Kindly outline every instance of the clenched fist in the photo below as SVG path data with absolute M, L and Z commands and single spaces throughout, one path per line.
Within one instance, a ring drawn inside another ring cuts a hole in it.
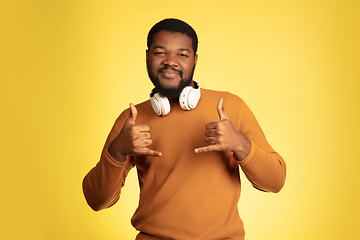
M 158 157 L 162 156 L 162 153 L 157 151 L 152 150 L 146 147 L 152 144 L 150 132 L 150 127 L 146 125 L 135 125 L 137 114 L 137 110 L 134 104 L 130 103 L 130 112 L 129 116 L 125 122 L 122 129 L 119 134 L 111 143 L 108 150 L 110 155 L 114 158 L 119 161 L 124 162 L 127 155 L 141 155 L 158 156 Z

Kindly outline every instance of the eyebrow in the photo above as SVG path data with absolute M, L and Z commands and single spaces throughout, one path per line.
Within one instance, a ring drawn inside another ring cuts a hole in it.
M 154 46 L 153 49 L 158 49 L 156 48 L 165 49 L 165 47 L 164 46 L 156 45 L 158 46 Z

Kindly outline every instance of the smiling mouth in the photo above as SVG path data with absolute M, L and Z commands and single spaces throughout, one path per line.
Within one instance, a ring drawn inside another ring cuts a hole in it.
M 167 78 L 173 78 L 177 76 L 180 76 L 181 78 L 182 73 L 181 75 L 181 71 L 176 70 L 167 68 L 168 69 L 162 69 L 158 72 L 162 75 Z
M 161 72 L 164 76 L 170 77 L 173 77 L 177 75 L 179 75 L 179 73 L 175 71 L 170 71 L 172 70 L 168 71 L 170 70 L 166 70 Z

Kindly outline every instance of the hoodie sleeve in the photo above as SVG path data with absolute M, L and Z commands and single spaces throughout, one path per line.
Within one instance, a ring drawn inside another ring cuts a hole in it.
M 245 102 L 241 100 L 240 106 L 240 110 L 237 117 L 238 121 L 236 126 L 239 132 L 245 135 L 251 141 L 251 149 L 247 157 L 241 161 L 237 161 L 246 176 L 255 188 L 267 192 L 279 192 L 282 188 L 285 182 L 286 172 L 286 165 L 283 159 L 269 144 L 261 128 L 252 112 Z
M 108 148 L 113 139 L 117 137 L 130 111 L 126 110 L 119 117 L 116 121 L 106 141 L 101 154 L 100 160 L 93 169 L 90 170 L 83 180 L 83 192 L 88 204 L 95 212 L 112 206 L 119 200 L 122 186 L 124 186 L 126 177 L 128 173 L 134 165 L 128 155 L 125 162 L 119 162 L 112 158 L 108 152 Z

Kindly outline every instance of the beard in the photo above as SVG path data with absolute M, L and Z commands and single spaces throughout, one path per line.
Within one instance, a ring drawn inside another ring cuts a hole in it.
M 147 67 L 148 75 L 150 79 L 155 87 L 156 90 L 161 96 L 169 98 L 174 98 L 179 96 L 184 88 L 191 85 L 193 76 L 195 68 L 195 63 L 192 70 L 188 78 L 184 79 L 182 70 L 177 70 L 173 68 L 168 66 L 157 70 L 157 74 L 155 77 L 154 75 L 150 73 L 148 64 L 147 62 Z M 158 76 L 160 72 L 169 69 L 170 69 L 177 72 L 180 76 L 180 80 L 179 84 L 175 87 L 167 87 L 161 84 Z

